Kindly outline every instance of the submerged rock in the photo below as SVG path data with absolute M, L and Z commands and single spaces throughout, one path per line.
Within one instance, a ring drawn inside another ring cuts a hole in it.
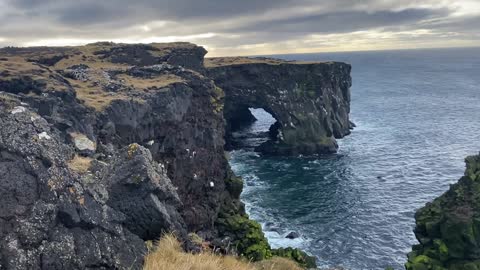
M 453 270 L 480 269 L 480 216 L 480 155 L 467 157 L 465 175 L 445 193 L 415 213 L 416 224 L 415 234 L 420 244 L 413 246 L 412 251 L 408 256 L 408 261 L 406 265 L 406 270 L 440 269 Z
M 300 237 L 300 234 L 296 232 L 293 231 L 289 233 L 285 236 L 285 238 L 290 239 L 295 239 Z

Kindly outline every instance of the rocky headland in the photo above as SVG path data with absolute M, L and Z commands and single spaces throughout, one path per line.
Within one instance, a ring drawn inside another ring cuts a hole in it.
M 183 241 L 183 249 L 194 252 L 208 246 L 220 252 L 238 254 L 252 260 L 262 260 L 276 255 L 293 259 L 305 267 L 313 267 L 316 260 L 298 249 L 271 249 L 258 223 L 249 219 L 239 198 L 244 183 L 230 169 L 225 153 L 225 140 L 233 127 L 246 117 L 249 107 L 264 108 L 279 121 L 272 129 L 274 140 L 260 147 L 262 152 L 276 154 L 314 154 L 337 151 L 335 140 L 349 134 L 350 66 L 342 63 L 300 63 L 266 59 L 238 58 L 204 60 L 206 49 L 189 43 L 125 45 L 104 42 L 75 47 L 0 48 L 0 213 L 0 269 L 141 269 L 147 241 L 158 239 L 164 232 L 173 232 Z
M 424 207 L 418 210 L 415 216 L 416 221 L 415 234 L 419 242 L 408 255 L 407 270 L 473 270 L 480 269 L 480 154 L 466 158 L 466 168 L 465 175 L 445 193 Z
M 262 108 L 273 116 L 277 121 L 270 130 L 271 140 L 259 146 L 257 150 L 265 154 L 286 155 L 333 153 L 337 151 L 338 147 L 336 140 L 349 134 L 353 124 L 349 121 L 350 103 L 350 87 L 352 83 L 350 75 L 351 66 L 345 63 L 333 62 L 318 63 L 308 62 L 291 62 L 274 59 L 264 58 L 227 57 L 206 59 L 205 64 L 208 74 L 225 93 L 225 106 L 224 115 L 227 122 L 227 142 L 231 131 L 255 120 L 248 108 Z

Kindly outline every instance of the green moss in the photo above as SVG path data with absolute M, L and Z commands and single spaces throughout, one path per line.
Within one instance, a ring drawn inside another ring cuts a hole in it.
M 271 253 L 275 256 L 287 258 L 296 262 L 301 266 L 305 268 L 316 268 L 316 262 L 315 257 L 311 256 L 300 250 L 295 248 L 287 247 L 289 248 L 285 248 L 273 249 Z
M 127 150 L 128 158 L 131 159 L 132 159 L 137 150 L 138 150 L 139 146 L 138 144 L 134 143 L 129 145 Z
M 272 257 L 271 249 L 262 231 L 260 224 L 252 220 L 246 215 L 235 214 L 233 215 L 222 213 L 217 220 L 217 227 L 222 235 L 229 236 L 233 239 L 233 243 L 239 255 L 246 257 L 250 260 L 257 261 L 268 259 Z
M 442 265 L 440 262 L 425 255 L 420 255 L 416 257 L 411 261 L 407 262 L 406 267 L 407 270 L 446 270 L 447 268 L 442 267 Z
M 238 177 L 234 175 L 233 175 L 227 179 L 226 180 L 226 187 L 229 192 L 234 198 L 238 199 L 243 189 L 243 181 L 241 177 Z
M 480 155 L 466 158 L 466 163 L 467 167 L 464 176 L 445 193 L 418 211 L 415 216 L 416 220 L 415 234 L 421 245 L 413 246 L 413 251 L 409 254 L 406 266 L 407 270 L 439 269 L 458 270 L 480 270 L 480 217 L 480 164 Z

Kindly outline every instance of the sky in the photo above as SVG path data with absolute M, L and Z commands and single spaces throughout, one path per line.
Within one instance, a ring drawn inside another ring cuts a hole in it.
M 79 45 L 99 41 L 110 41 L 126 43 L 141 43 L 187 41 L 204 46 L 209 52 L 208 56 L 245 55 L 371 50 L 480 46 L 480 0 L 272 0 L 100 0 L 0 0 L 0 46 L 54 46 Z

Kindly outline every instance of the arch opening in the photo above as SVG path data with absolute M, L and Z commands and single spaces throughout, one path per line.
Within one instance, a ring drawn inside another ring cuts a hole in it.
M 267 142 L 272 142 L 277 140 L 279 131 L 281 125 L 271 113 L 262 108 L 257 108 L 245 106 L 237 110 L 237 112 L 234 116 L 227 119 L 227 129 L 226 138 L 227 150 L 246 149 L 255 150 L 263 144 Z

